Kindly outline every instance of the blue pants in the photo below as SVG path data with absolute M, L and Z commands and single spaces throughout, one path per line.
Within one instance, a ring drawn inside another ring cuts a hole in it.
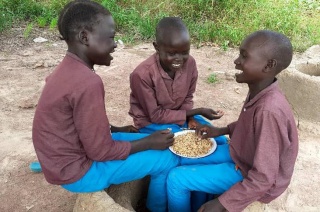
M 168 150 L 161 151 L 159 150 L 148 150 L 130 155 L 126 160 L 117 160 L 101 162 L 94 161 L 87 173 L 80 179 L 74 183 L 62 185 L 63 188 L 72 192 L 91 192 L 100 191 L 108 187 L 113 184 L 119 184 L 143 178 L 148 175 L 151 175 L 147 201 L 147 207 L 152 211 L 167 211 L 167 200 L 166 183 L 167 175 L 171 169 L 177 166 L 179 162 L 179 158 L 173 154 Z M 113 140 L 131 141 L 143 138 L 149 134 L 131 133 L 112 133 Z
M 182 130 L 181 128 L 188 128 L 188 124 L 186 121 L 183 125 L 171 124 L 151 124 L 139 129 L 139 132 L 144 133 L 150 134 L 156 131 L 160 130 L 164 130 L 170 128 L 173 133 L 174 133 L 178 132 Z M 212 195 L 202 192 L 192 192 L 192 196 L 191 198 L 193 211 L 197 211 L 198 208 L 212 196 Z M 200 115 L 197 115 L 193 117 L 197 122 L 203 125 L 211 125 L 211 123 L 207 121 Z M 219 136 L 214 138 L 216 141 L 218 145 L 225 144 L 227 143 L 227 138 L 224 136 Z
M 167 181 L 168 203 L 169 211 L 175 212 L 178 211 L 190 212 L 191 210 L 190 195 L 191 191 L 199 191 L 212 194 L 221 194 L 232 187 L 235 183 L 242 181 L 243 177 L 240 170 L 236 170 L 235 165 L 229 153 L 229 144 L 219 145 L 214 153 L 204 158 L 195 159 L 181 158 L 181 166 L 175 168 L 170 171 Z
M 181 131 L 181 128 L 188 128 L 188 124 L 186 121 L 183 125 L 171 124 L 151 124 L 139 129 L 139 132 L 142 133 L 150 134 L 156 131 L 160 130 L 164 130 L 170 128 L 173 133 L 175 133 Z M 197 115 L 193 117 L 197 122 L 203 125 L 211 125 L 211 123 L 210 123 L 203 118 L 202 116 L 198 115 Z M 219 136 L 214 138 L 219 146 L 219 144 L 226 144 L 227 142 L 227 138 L 224 136 Z

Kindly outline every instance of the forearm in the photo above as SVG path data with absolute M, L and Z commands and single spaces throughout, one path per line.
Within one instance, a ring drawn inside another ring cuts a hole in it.
M 148 138 L 144 138 L 131 142 L 131 147 L 130 154 L 133 154 L 138 152 L 147 150 L 151 149 L 151 142 L 146 139 Z
M 182 125 L 187 119 L 184 110 L 179 110 L 163 109 L 159 108 L 150 114 L 149 114 L 151 122 L 153 123 L 162 124 L 175 124 Z
M 201 115 L 201 108 L 197 108 L 195 109 L 187 110 L 186 113 L 186 118 L 189 119 L 189 118 L 194 116 L 197 115 Z
M 229 135 L 230 133 L 230 131 L 228 127 L 221 127 L 223 128 L 218 128 L 218 133 L 219 135 L 217 136 L 224 135 Z

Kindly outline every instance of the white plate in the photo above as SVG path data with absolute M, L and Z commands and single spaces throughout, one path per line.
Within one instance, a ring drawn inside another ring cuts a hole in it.
M 214 138 L 210 138 L 210 140 L 212 143 L 213 144 L 212 147 L 208 153 L 204 155 L 192 157 L 190 156 L 185 156 L 178 153 L 173 150 L 173 146 L 171 146 L 169 147 L 170 151 L 171 151 L 175 154 L 182 157 L 189 158 L 200 158 L 205 157 L 211 154 L 216 150 L 217 146 L 217 144 Z M 191 132 L 195 133 L 195 131 L 193 130 L 186 130 L 182 131 L 174 133 L 174 137 L 185 134 L 189 132 Z

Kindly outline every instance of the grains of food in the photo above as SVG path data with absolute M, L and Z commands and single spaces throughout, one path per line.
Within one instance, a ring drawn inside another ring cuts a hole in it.
M 172 149 L 178 154 L 187 157 L 200 157 L 206 154 L 212 149 L 212 145 L 213 145 L 210 139 L 199 139 L 194 132 L 187 132 L 187 133 L 180 135 L 176 136 L 175 139 Z

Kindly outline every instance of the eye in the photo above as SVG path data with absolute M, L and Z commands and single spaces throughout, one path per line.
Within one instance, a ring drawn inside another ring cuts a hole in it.
M 247 58 L 247 55 L 245 53 L 240 53 L 240 57 L 245 58 L 243 59 Z
M 184 55 L 189 55 L 189 51 L 187 51 L 185 52 L 181 53 Z

